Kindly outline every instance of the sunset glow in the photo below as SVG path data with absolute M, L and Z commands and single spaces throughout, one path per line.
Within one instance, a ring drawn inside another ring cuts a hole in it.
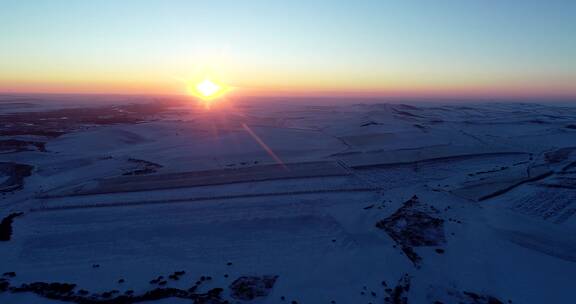
M 221 90 L 220 86 L 207 79 L 196 85 L 196 90 L 205 98 L 211 98 Z
M 208 78 L 204 78 L 202 81 L 194 83 L 194 82 L 188 84 L 188 93 L 199 100 L 206 109 L 210 109 L 215 102 L 224 97 L 225 94 L 229 92 L 230 88 L 224 84 L 216 82 Z
M 337 95 L 423 97 L 576 97 L 576 68 L 574 34 L 576 1 L 444 1 L 440 3 L 421 1 L 366 1 L 362 6 L 346 1 L 274 1 L 274 5 L 256 1 L 148 1 L 144 4 L 137 0 L 114 1 L 23 1 L 7 2 L 0 11 L 0 92 L 74 93 L 189 94 L 204 100 L 215 100 L 227 94 L 227 84 L 234 84 L 234 95 Z M 196 79 L 193 83 L 182 85 L 173 75 Z M 209 66 L 209 79 L 197 78 Z
M 576 0 L 0 0 L 0 259 L 0 303 L 119 303 L 306 304 L 575 303 L 576 243 Z
M 200 82 L 195 84 L 192 84 L 190 90 L 191 94 L 195 96 L 204 100 L 212 100 L 223 96 L 228 90 L 224 85 L 216 83 L 209 79 L 205 79 Z

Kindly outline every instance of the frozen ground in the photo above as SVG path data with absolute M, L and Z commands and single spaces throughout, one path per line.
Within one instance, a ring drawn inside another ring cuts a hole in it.
M 469 104 L 416 104 L 307 102 L 278 99 L 239 102 L 205 109 L 184 98 L 161 97 L 1 95 L 0 106 L 0 276 L 0 303 L 136 303 L 574 303 L 573 289 L 576 278 L 576 107 L 513 103 Z

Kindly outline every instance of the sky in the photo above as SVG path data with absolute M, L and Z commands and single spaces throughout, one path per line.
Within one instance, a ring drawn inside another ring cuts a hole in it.
M 0 0 L 0 92 L 185 94 L 187 84 L 207 77 L 234 87 L 237 92 L 248 94 L 346 94 L 394 96 L 521 97 L 576 97 L 576 0 L 332 0 L 203 1 L 186 0 L 110 0 L 88 1 L 62 0 Z

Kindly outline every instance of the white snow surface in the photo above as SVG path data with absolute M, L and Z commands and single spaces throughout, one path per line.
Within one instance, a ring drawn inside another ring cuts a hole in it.
M 515 103 L 467 104 L 395 104 L 389 103 L 333 104 L 291 103 L 289 99 L 239 103 L 206 110 L 183 98 L 117 97 L 97 98 L 66 96 L 1 96 L 0 119 L 6 121 L 6 115 L 62 109 L 162 102 L 168 106 L 137 123 L 88 124 L 56 137 L 0 134 L 0 140 L 29 138 L 46 143 L 46 152 L 0 153 L 0 162 L 34 165 L 32 175 L 24 178 L 23 189 L 0 194 L 0 219 L 17 211 L 25 214 L 14 219 L 12 240 L 0 242 L 0 273 L 16 271 L 12 284 L 36 282 L 70 282 L 95 293 L 117 288 L 142 293 L 151 288 L 148 280 L 183 269 L 188 273 L 179 281 L 169 282 L 169 286 L 186 289 L 202 274 L 214 277 L 204 288 L 223 287 L 225 297 L 231 299 L 227 288 L 234 279 L 248 275 L 279 275 L 271 293 L 253 303 L 331 303 L 383 303 L 388 296 L 382 281 L 393 287 L 405 273 L 411 277 L 411 286 L 406 295 L 408 303 L 433 303 L 435 294 L 451 290 L 468 291 L 516 303 L 571 303 L 575 301 L 576 255 L 576 107 Z M 414 266 L 393 238 L 375 224 L 391 215 L 413 196 L 440 211 L 436 216 L 444 220 L 445 244 L 413 248 L 422 259 L 421 267 Z M 0 292 L 0 303 L 60 303 L 33 294 Z M 183 299 L 170 298 L 153 303 L 187 303 Z M 0 183 L 9 181 L 8 173 L 0 173 Z

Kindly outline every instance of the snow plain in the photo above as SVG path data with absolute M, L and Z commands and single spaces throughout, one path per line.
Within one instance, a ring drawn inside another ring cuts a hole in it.
M 207 110 L 184 98 L 168 97 L 4 96 L 0 96 L 0 219 L 17 212 L 25 213 L 13 219 L 11 239 L 0 243 L 0 273 L 15 272 L 16 276 L 3 276 L 13 286 L 35 282 L 68 282 L 99 296 L 92 299 L 106 304 L 105 292 L 131 290 L 140 295 L 155 287 L 149 280 L 181 269 L 187 272 L 180 280 L 168 280 L 165 287 L 186 289 L 201 276 L 212 277 L 201 289 L 223 288 L 221 303 L 392 303 L 517 303 L 572 303 L 576 271 L 576 107 L 516 103 L 462 104 L 316 103 L 278 99 L 236 102 Z M 272 289 L 250 301 L 232 297 L 231 283 L 241 276 L 279 276 Z M 0 292 L 0 303 L 59 303 L 30 292 L 7 291 Z M 401 231 L 400 237 L 377 227 L 378 221 L 401 220 L 387 225 Z M 189 303 L 195 300 L 167 297 L 157 303 Z M 401 209 L 415 195 L 420 207 Z M 16 164 L 32 166 L 31 174 Z M 428 226 L 429 217 L 440 226 Z M 414 263 L 411 253 L 421 259 Z

